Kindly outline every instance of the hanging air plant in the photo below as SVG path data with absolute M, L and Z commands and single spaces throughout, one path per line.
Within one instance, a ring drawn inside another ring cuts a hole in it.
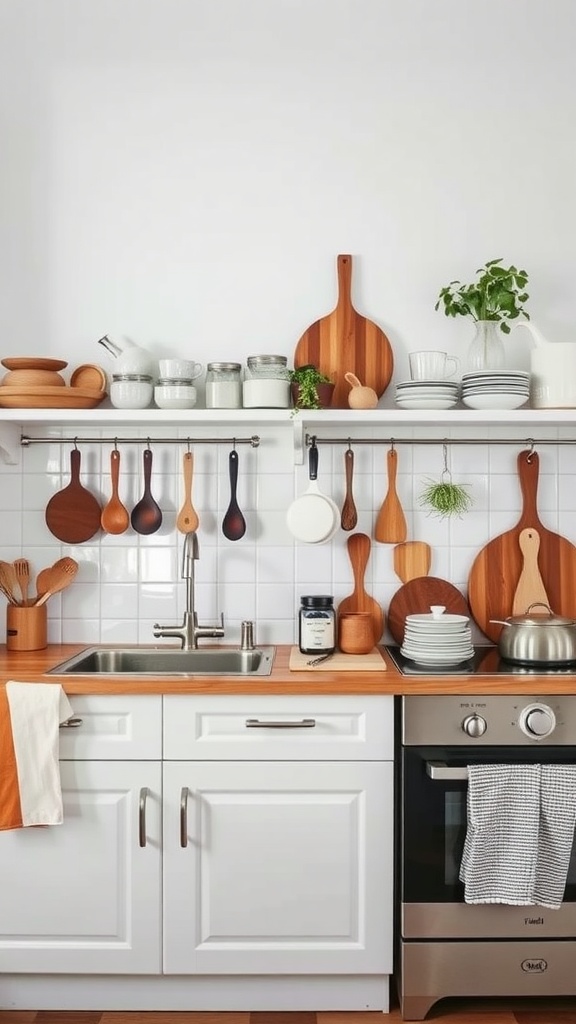
M 468 491 L 470 485 L 461 485 L 453 483 L 448 463 L 447 445 L 443 444 L 444 467 L 440 481 L 435 481 L 429 478 L 425 488 L 419 497 L 419 504 L 428 509 L 430 514 L 443 518 L 454 516 L 462 517 L 472 507 L 473 501 Z

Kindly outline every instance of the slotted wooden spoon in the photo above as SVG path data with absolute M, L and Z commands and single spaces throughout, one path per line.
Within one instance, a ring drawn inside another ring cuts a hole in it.
M 72 582 L 78 571 L 78 563 L 70 557 L 67 556 L 57 561 L 52 567 L 47 570 L 48 588 L 39 598 L 35 603 L 35 606 L 40 606 L 46 602 L 52 595 L 64 589 Z
M 193 456 L 191 452 L 186 452 L 183 457 L 184 499 L 182 506 L 178 514 L 176 522 L 177 529 L 184 534 L 197 530 L 199 523 L 199 518 L 193 505 L 191 497 L 193 473 Z
M 119 498 L 118 490 L 120 461 L 120 453 L 117 449 L 113 449 L 110 454 L 110 470 L 112 490 L 110 499 L 101 512 L 101 527 L 107 534 L 121 534 L 127 529 L 130 523 L 129 513 Z

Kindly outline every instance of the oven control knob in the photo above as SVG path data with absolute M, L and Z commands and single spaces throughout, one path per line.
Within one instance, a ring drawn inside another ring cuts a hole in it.
M 523 709 L 520 715 L 519 721 L 520 727 L 527 736 L 534 738 L 544 738 L 550 735 L 554 731 L 556 724 L 556 719 L 553 709 L 544 704 L 532 704 Z
M 487 724 L 484 718 L 476 714 L 472 714 L 465 718 L 462 724 L 462 729 L 468 736 L 476 738 L 480 737 L 486 732 Z

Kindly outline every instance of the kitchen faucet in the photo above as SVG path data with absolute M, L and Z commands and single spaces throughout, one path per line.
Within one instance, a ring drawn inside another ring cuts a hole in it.
M 197 534 L 194 530 L 185 535 L 183 547 L 183 554 L 181 575 L 186 581 L 186 607 L 184 615 L 182 626 L 162 626 L 154 624 L 154 638 L 180 638 L 182 649 L 189 650 L 198 649 L 198 638 L 220 638 L 224 636 L 224 626 L 223 613 L 220 617 L 220 625 L 208 626 L 200 626 L 195 608 L 195 584 L 194 561 L 199 559 L 199 548 Z

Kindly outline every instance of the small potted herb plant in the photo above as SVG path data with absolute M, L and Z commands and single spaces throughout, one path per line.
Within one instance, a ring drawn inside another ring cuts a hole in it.
M 473 283 L 463 284 L 456 279 L 441 289 L 435 309 L 442 307 L 445 315 L 451 317 L 462 316 L 469 317 L 477 324 L 476 333 L 470 349 L 468 361 L 470 369 L 483 370 L 496 369 L 504 365 L 504 349 L 500 332 L 509 335 L 511 328 L 509 322 L 522 315 L 529 320 L 524 305 L 529 298 L 526 288 L 528 280 L 527 272 L 512 265 L 506 268 L 501 265 L 503 261 L 499 258 L 490 261 L 476 271 L 477 278 Z
M 335 385 L 328 377 L 311 364 L 307 364 L 289 371 L 289 377 L 293 404 L 295 412 L 301 409 L 315 410 L 328 407 L 331 401 Z

